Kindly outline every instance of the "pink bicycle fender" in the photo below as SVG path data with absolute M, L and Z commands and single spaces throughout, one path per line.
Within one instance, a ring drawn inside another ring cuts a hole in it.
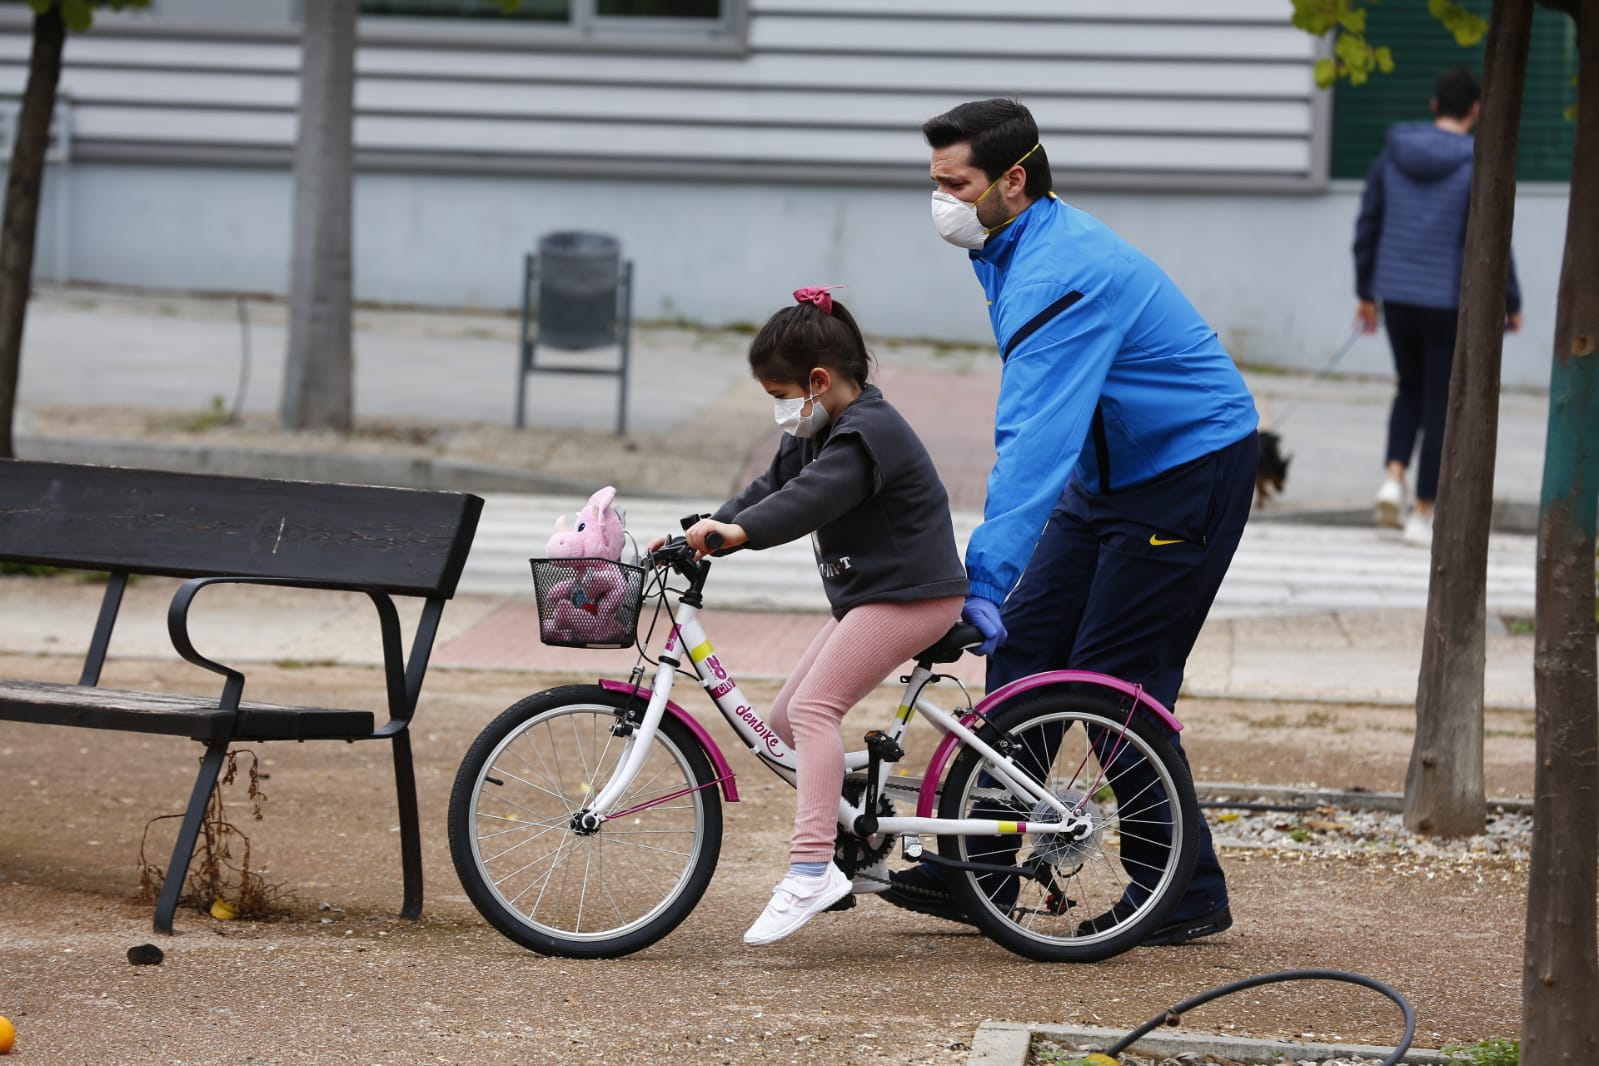
M 1140 687 L 1110 675 L 1083 670 L 1062 670 L 1041 672 L 1018 679 L 985 696 L 961 722 L 968 727 L 986 716 L 996 707 L 1007 699 L 1031 690 L 1069 683 L 1093 685 L 1108 688 L 1133 697 L 1151 711 L 1171 730 L 1180 731 L 1183 727 L 1171 712 Z M 929 762 L 919 794 L 917 817 L 932 817 L 938 784 L 943 775 L 945 765 L 961 741 L 952 734 L 944 737 Z
M 734 781 L 734 774 L 729 764 L 713 739 L 697 720 L 673 701 L 667 700 L 667 711 L 686 726 L 696 738 L 712 763 L 714 772 L 721 783 L 723 795 L 727 802 L 738 802 L 739 798 Z M 607 691 L 626 693 L 638 692 L 641 697 L 648 699 L 648 694 L 625 682 L 603 679 L 599 683 Z

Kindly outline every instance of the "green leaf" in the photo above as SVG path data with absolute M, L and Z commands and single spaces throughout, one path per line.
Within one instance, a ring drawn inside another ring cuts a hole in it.
M 1363 8 L 1351 8 L 1341 13 L 1338 18 L 1338 24 L 1344 29 L 1355 34 L 1365 34 L 1366 12 Z
M 75 32 L 83 32 L 88 30 L 92 24 L 93 18 L 93 9 L 89 0 L 61 0 L 61 8 L 63 21 L 68 29 Z
M 1337 63 L 1332 59 L 1318 59 L 1314 66 L 1314 76 L 1317 87 L 1325 89 L 1332 86 L 1337 81 Z
M 43 14 L 51 7 L 55 0 L 28 0 L 29 5 L 36 14 Z

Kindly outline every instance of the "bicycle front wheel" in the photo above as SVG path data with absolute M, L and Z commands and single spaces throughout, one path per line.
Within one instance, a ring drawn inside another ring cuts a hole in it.
M 1134 947 L 1158 927 L 1187 886 L 1195 863 L 1200 815 L 1187 767 L 1160 727 L 1125 700 L 1097 691 L 1049 690 L 1025 694 L 995 711 L 980 735 L 1022 773 L 1087 821 L 1066 832 L 1048 830 L 1060 818 L 1051 805 L 1016 794 L 990 772 L 991 764 L 968 746 L 953 763 L 942 790 L 941 818 L 987 818 L 1028 823 L 1026 833 L 1000 836 L 939 836 L 939 851 L 946 858 L 993 868 L 945 868 L 955 898 L 986 934 L 1015 953 L 1040 961 L 1089 962 L 1107 958 Z
M 568 686 L 533 695 L 508 708 L 477 737 L 457 773 L 449 807 L 449 838 L 455 869 L 472 903 L 494 927 L 517 943 L 543 954 L 580 958 L 615 958 L 641 950 L 667 935 L 692 911 L 708 885 L 717 862 L 722 830 L 720 798 L 710 761 L 689 729 L 669 715 L 663 719 L 639 773 L 598 830 L 581 831 L 572 820 L 602 789 L 638 738 L 625 721 L 627 708 L 638 709 L 639 700 L 595 686 Z

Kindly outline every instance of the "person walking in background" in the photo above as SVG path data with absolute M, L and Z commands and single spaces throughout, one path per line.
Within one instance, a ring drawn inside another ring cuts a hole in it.
M 1461 272 L 1473 163 L 1473 141 L 1469 134 L 1479 115 L 1480 91 L 1476 78 L 1465 68 L 1455 68 L 1439 77 L 1431 104 L 1435 121 L 1396 124 L 1388 129 L 1385 148 L 1368 173 L 1356 226 L 1354 245 L 1358 323 L 1365 334 L 1375 333 L 1381 316 L 1385 319 L 1398 380 L 1388 425 L 1385 477 L 1375 497 L 1376 524 L 1402 529 L 1405 543 L 1430 546 L 1457 326 Z M 1518 331 L 1522 322 L 1520 292 L 1512 259 L 1507 286 L 1507 331 Z M 1406 516 L 1406 472 L 1416 455 L 1415 503 Z
M 967 251 L 988 303 L 1002 368 L 994 427 L 996 450 L 982 521 L 969 538 L 966 567 L 971 586 L 963 613 L 985 636 L 988 692 L 1035 672 L 1068 668 L 1101 671 L 1141 685 L 1165 706 L 1175 705 L 1187 659 L 1241 537 L 1253 495 L 1258 457 L 1257 412 L 1244 380 L 1210 326 L 1159 267 L 1097 220 L 1054 197 L 1049 163 L 1033 115 L 1015 99 L 966 102 L 922 126 L 931 154 L 934 227 L 945 240 Z M 1177 944 L 1220 932 L 1232 925 L 1227 888 L 1207 827 L 1201 824 L 1197 865 L 1187 892 L 1145 944 Z M 924 865 L 893 873 L 884 900 L 909 909 L 965 921 L 937 870 Z M 1107 913 L 1084 917 L 1078 935 L 1090 935 L 1141 902 L 1143 867 L 1131 861 L 1133 889 Z M 1118 794 L 1136 795 L 1145 784 L 1130 774 L 1116 779 Z

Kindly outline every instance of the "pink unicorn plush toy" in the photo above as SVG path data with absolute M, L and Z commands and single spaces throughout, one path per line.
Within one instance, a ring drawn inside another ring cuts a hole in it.
M 560 642 L 617 643 L 622 626 L 618 619 L 626 591 L 626 581 L 615 568 L 592 564 L 583 560 L 619 560 L 624 543 L 625 512 L 614 505 L 616 488 L 608 486 L 595 493 L 577 514 L 574 528 L 568 528 L 566 515 L 560 516 L 546 547 L 545 558 L 573 558 L 573 576 L 552 586 L 547 597 L 554 610 L 542 621 L 544 638 Z

